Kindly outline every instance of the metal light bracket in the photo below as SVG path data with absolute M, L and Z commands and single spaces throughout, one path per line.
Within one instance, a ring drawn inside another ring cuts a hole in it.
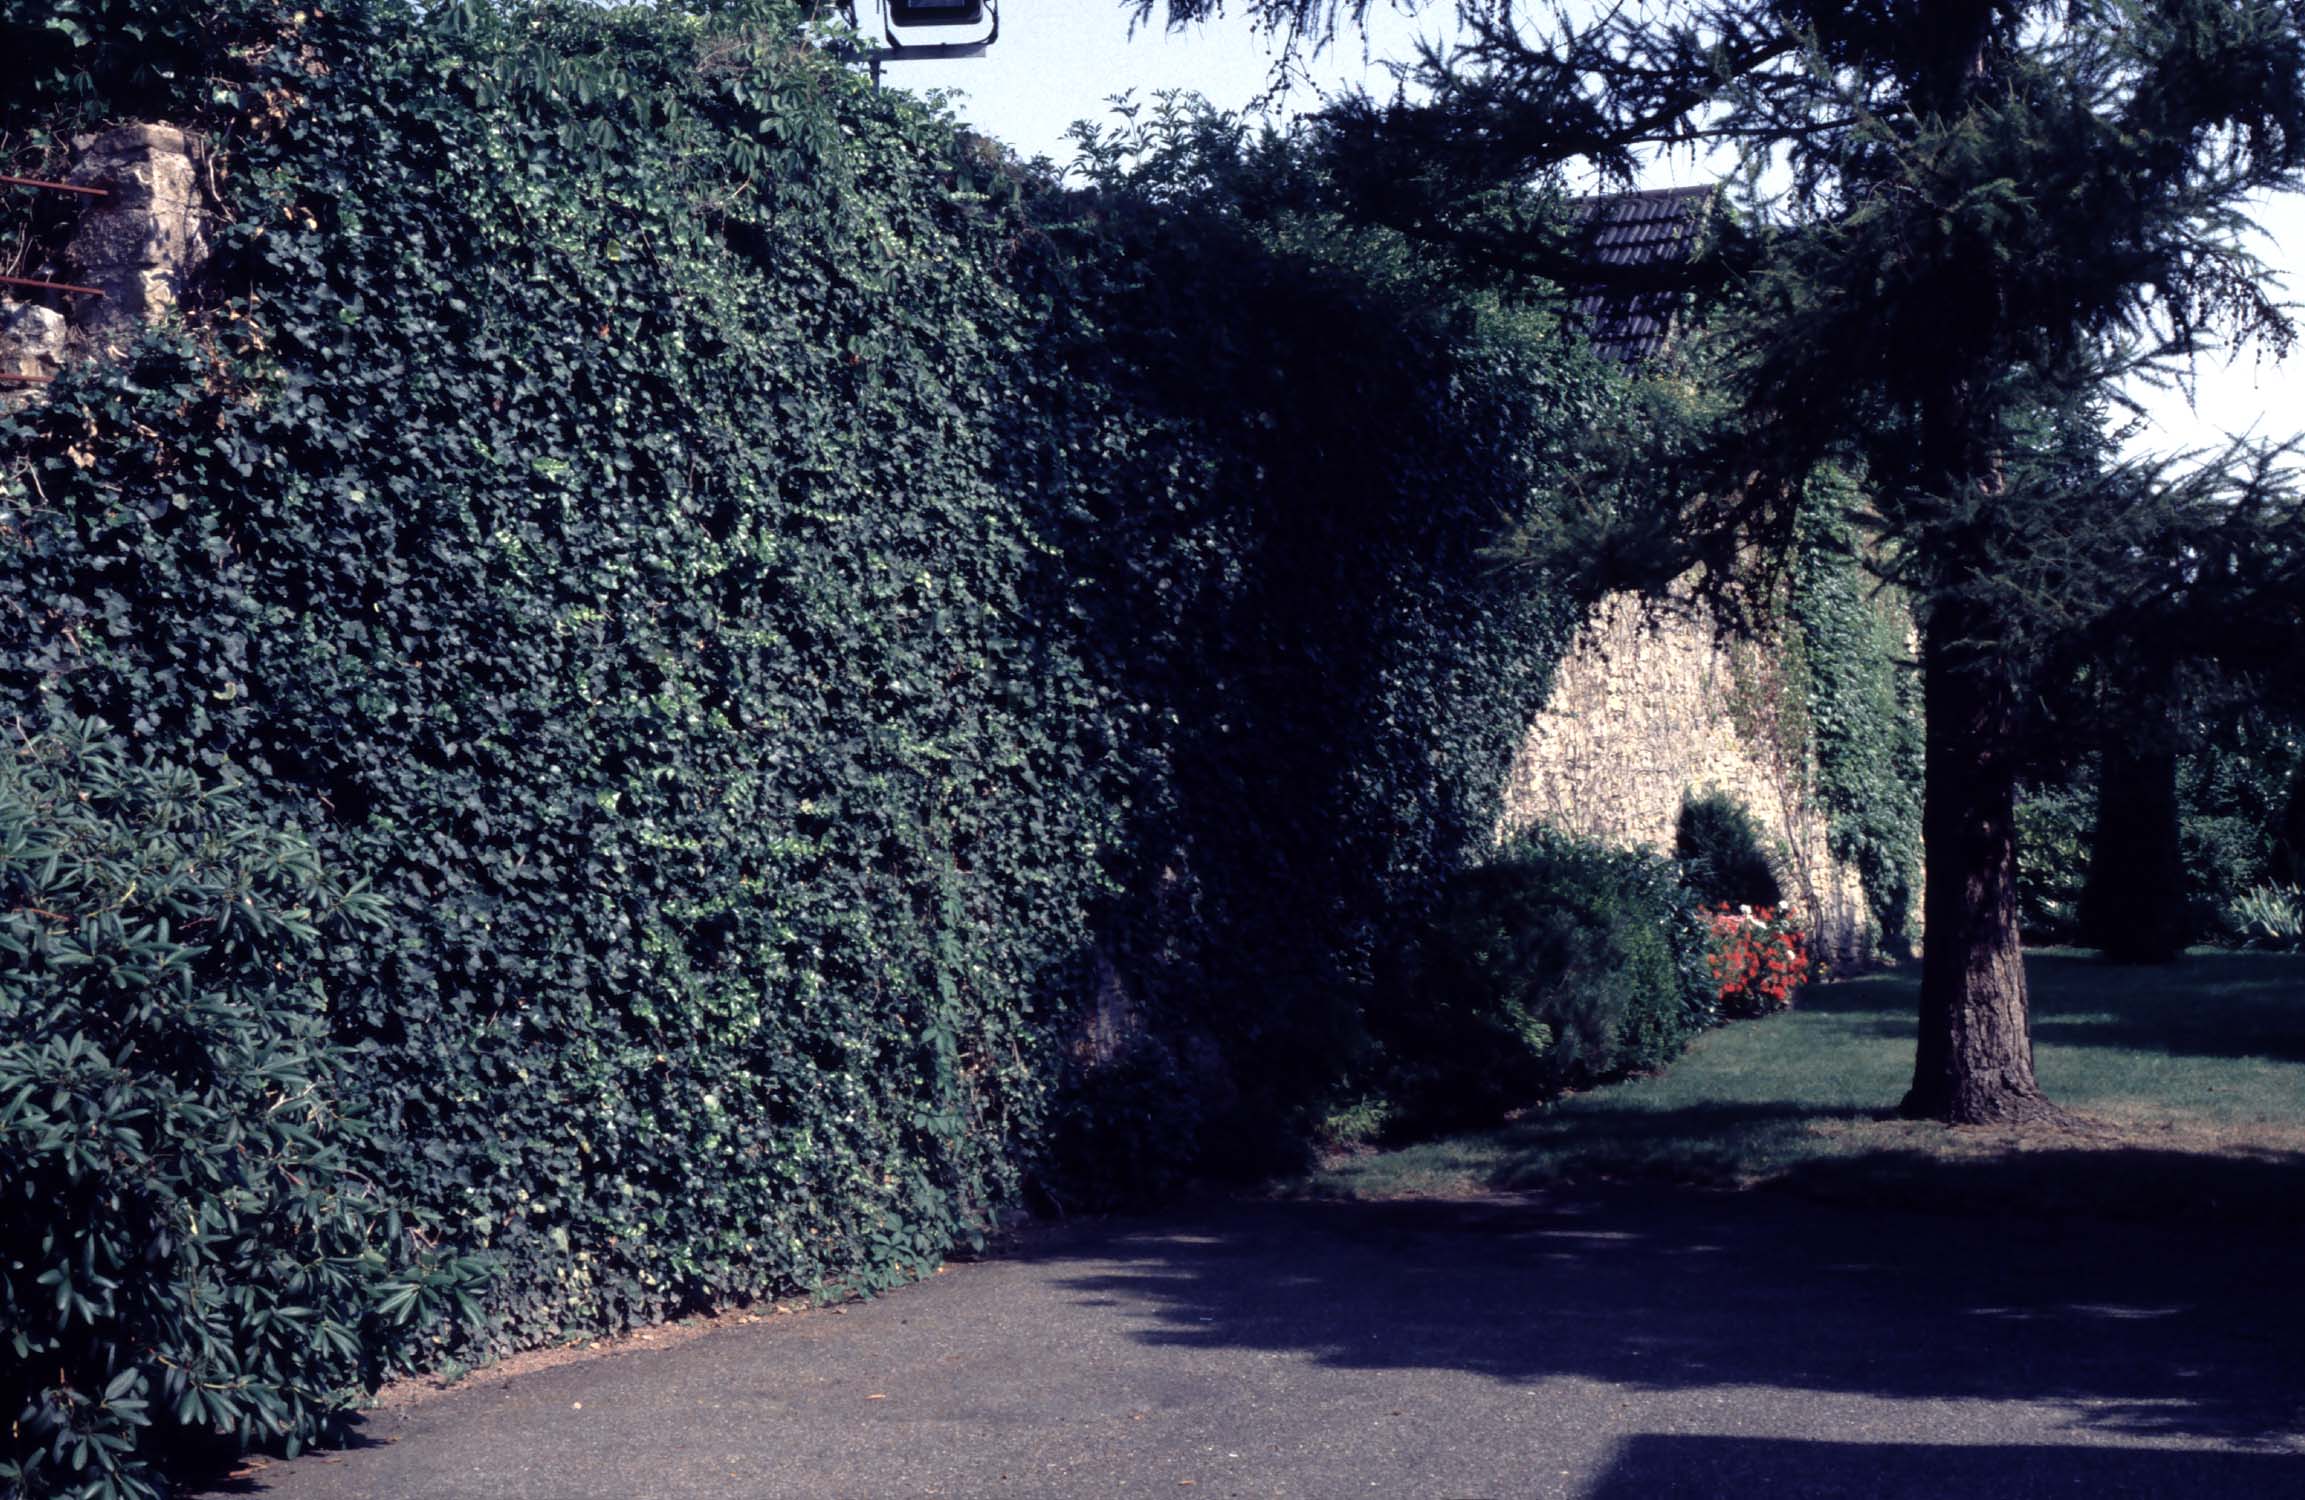
M 873 68 L 876 80 L 880 66 L 885 62 L 947 60 L 982 57 L 999 36 L 1000 22 L 997 0 L 983 0 L 981 7 L 964 5 L 951 6 L 908 4 L 906 0 L 883 0 L 885 47 L 872 49 L 863 55 Z M 900 10 L 915 13 L 910 26 L 944 26 L 969 24 L 983 16 L 990 16 L 991 28 L 983 37 L 964 42 L 931 44 L 901 42 L 897 33 L 895 17 Z M 952 19 L 925 19 L 918 12 L 942 10 L 961 12 Z

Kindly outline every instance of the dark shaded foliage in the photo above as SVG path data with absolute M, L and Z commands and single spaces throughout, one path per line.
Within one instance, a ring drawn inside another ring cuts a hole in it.
M 2078 941 L 2081 897 L 2085 883 L 2096 812 L 2096 757 L 2085 757 L 2063 778 L 2025 784 L 2016 808 L 2019 860 L 2017 891 L 2021 929 L 2028 943 L 2058 944 Z
M 372 897 L 331 877 L 303 838 L 267 826 L 267 809 L 247 786 L 136 760 L 96 726 L 63 723 L 0 756 L 0 1343 L 0 1390 L 11 1432 L 0 1452 L 0 1487 L 11 1493 L 155 1494 L 152 1453 L 279 1442 L 290 1450 L 339 1432 L 342 1406 L 366 1394 L 464 1293 L 477 1268 L 432 1252 L 375 1179 L 388 1148 L 373 1123 L 345 1110 L 352 1058 L 328 1038 L 325 949 L 375 913 Z
M 2170 911 L 2188 941 L 2222 941 L 2231 937 L 2230 912 L 2245 893 L 2263 884 L 2284 882 L 2282 828 L 2301 747 L 2293 720 L 2280 709 L 2211 679 L 2190 692 L 2178 723 L 2160 729 L 2179 743 L 2174 769 L 2179 864 L 2173 874 L 2167 864 L 2136 900 L 2149 904 L 2160 922 Z M 2059 704 L 2058 741 L 2069 753 L 2042 755 L 2020 801 L 2020 915 L 2029 942 L 2083 942 L 2082 899 L 2108 811 L 2113 811 L 2112 837 L 2121 840 L 2124 809 L 2109 809 L 2100 785 L 2102 763 L 2112 752 L 2092 753 L 2092 744 L 2123 733 L 2134 737 L 2140 729 L 2078 702 Z M 2124 857 L 2131 874 L 2140 869 L 2133 850 Z
M 1677 820 L 1675 852 L 1683 881 L 1704 905 L 1774 907 L 1783 903 L 1783 893 L 1759 826 L 1748 809 L 1734 798 L 1720 792 L 1686 798 Z
M 1542 509 L 1622 398 L 1617 384 L 1582 346 L 1549 337 L 1549 323 L 1465 299 L 1447 263 L 1301 210 L 1308 172 L 1291 144 L 1165 96 L 1084 137 L 1073 266 L 1100 268 L 1105 310 L 1064 346 L 1066 407 L 1128 414 L 1099 441 L 1049 450 L 1046 478 L 1074 498 L 1062 536 L 1066 557 L 1095 583 L 1081 595 L 1084 653 L 1140 715 L 1134 728 L 1157 770 L 1129 805 L 1124 882 L 1138 897 L 1103 934 L 1128 981 L 1180 1056 L 1212 1037 L 1241 1086 L 1207 1124 L 1232 1169 L 1252 1173 L 1285 1163 L 1340 1082 L 1382 1083 L 1387 1067 L 1360 1015 L 1373 996 L 1398 989 L 1402 940 L 1425 921 L 1441 882 L 1487 850 L 1507 767 L 1579 611 L 1543 569 L 1501 566 L 1488 551 L 1502 530 Z
M 2180 956 L 2192 934 L 2185 884 L 2177 779 L 2177 756 L 2172 748 L 2107 745 L 2101 760 L 2097 818 L 2080 909 L 2082 939 L 2119 963 L 2164 963 Z
M 2268 872 L 2275 880 L 2284 880 L 2292 885 L 2305 884 L 2305 758 L 2301 758 L 2290 776 L 2268 863 Z
M 204 774 L 245 776 L 252 807 L 373 884 L 380 924 L 315 956 L 356 1105 L 384 1132 L 386 1198 L 495 1264 L 468 1354 L 774 1293 L 867 1291 L 921 1274 L 1017 1195 L 1046 1158 L 1051 1090 L 1086 1133 L 1054 1156 L 1140 1185 L 1203 1163 L 1194 1143 L 1270 1160 L 1338 1087 L 1386 1068 L 1361 1013 L 1448 880 L 1485 846 L 1508 757 L 1576 612 L 1541 570 L 1493 566 L 1486 543 L 1552 500 L 1575 446 L 1617 400 L 1613 380 L 1544 322 L 1460 291 L 1444 267 L 1301 210 L 1296 154 L 1191 117 L 1117 155 L 1087 193 L 1061 193 L 897 93 L 873 91 L 770 6 L 677 12 L 229 0 L 193 23 L 161 0 L 94 0 L 72 12 L 93 40 L 37 59 L 4 104 L 13 161 L 53 168 L 66 133 L 133 107 L 205 130 L 216 143 L 217 252 L 187 323 L 149 336 L 125 366 L 82 364 L 0 429 L 12 469 L 10 591 L 0 613 L 0 702 L 20 713 L 57 700 Z M 1072 1048 L 1080 1011 L 1108 969 L 1142 1021 L 1144 1049 L 1100 1081 Z M 149 21 L 198 64 L 131 81 L 106 36 Z M 1208 1100 L 1149 1099 L 1166 1061 L 1215 1058 Z M 37 30 L 50 0 L 0 0 L 0 21 Z
M 2191 932 L 2202 937 L 2223 936 L 2231 908 L 2248 890 L 2267 883 L 2296 883 L 2305 872 L 2299 853 L 2305 849 L 2305 735 L 2292 709 L 2259 701 L 2247 689 L 2211 699 L 2211 709 L 2178 767 L 2182 852 Z

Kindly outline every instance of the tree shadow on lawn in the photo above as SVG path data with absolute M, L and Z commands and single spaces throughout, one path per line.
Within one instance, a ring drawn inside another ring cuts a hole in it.
M 1958 1132 L 1920 1125 L 1960 1143 L 1947 1149 L 1889 1148 L 1816 1156 L 1789 1164 L 1762 1184 L 1763 1189 L 1856 1209 L 2054 1223 L 2152 1226 L 2201 1236 L 2204 1242 L 2250 1240 L 2296 1252 L 2305 1244 L 2305 1153 L 2283 1150 L 2202 1151 L 2141 1146 L 2118 1137 L 1993 1132 L 1988 1126 Z M 2294 1269 L 2305 1274 L 2305 1254 Z
M 2169 965 L 2119 965 L 2090 956 L 2033 954 L 2026 959 L 2033 1004 L 2033 1034 L 2037 1045 L 2106 1047 L 2184 1055 L 2305 1061 L 2305 962 L 2291 955 L 2219 952 L 2191 954 Z
M 2037 1046 L 2098 1047 L 2177 1055 L 2305 1061 L 2305 958 L 2271 953 L 2197 952 L 2168 965 L 2122 965 L 2082 952 L 2030 952 L 2026 959 L 2033 1036 Z M 1800 1011 L 1843 1017 L 1867 1035 L 1909 1040 L 1914 1034 L 1918 999 L 1918 967 L 1907 967 L 1814 987 L 1801 997 Z
M 1492 1139 L 1508 1155 L 1483 1174 L 1486 1187 L 1520 1191 L 1563 1183 L 1624 1179 L 1735 1187 L 1800 1150 L 1816 1125 L 1847 1124 L 1882 1119 L 1886 1111 L 1806 1106 L 1786 1101 L 1712 1102 L 1671 1108 L 1629 1107 L 1601 1093 L 1589 1109 L 1544 1109 L 1496 1132 Z
M 1539 1198 L 1232 1204 L 1152 1225 L 1110 1224 L 1037 1248 L 1029 1258 L 1065 1263 L 1066 1284 L 1086 1302 L 1115 1301 L 1147 1310 L 1158 1323 L 1137 1336 L 1149 1343 L 1301 1354 L 1343 1369 L 1460 1369 L 1519 1384 L 1569 1376 L 1653 1391 L 1754 1388 L 1930 1401 L 2033 1401 L 2069 1406 L 2074 1429 L 2275 1444 L 2305 1433 L 2305 1309 L 2294 1294 L 2300 1262 L 2294 1244 L 2074 1221 L 1848 1213 L 1777 1194 L 1722 1194 L 1613 1186 Z M 1803 1432 L 1815 1405 L 1744 1390 L 1739 1408 Z

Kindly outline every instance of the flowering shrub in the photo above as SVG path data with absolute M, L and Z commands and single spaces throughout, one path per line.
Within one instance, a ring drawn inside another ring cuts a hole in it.
M 1787 1008 L 1811 972 L 1807 935 L 1789 908 L 1740 906 L 1733 908 L 1724 904 L 1705 911 L 1710 938 L 1708 961 L 1723 1012 L 1735 1016 L 1755 1016 Z

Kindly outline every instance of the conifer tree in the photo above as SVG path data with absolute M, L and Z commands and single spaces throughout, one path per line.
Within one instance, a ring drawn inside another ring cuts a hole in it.
M 2223 342 L 2290 339 L 2287 313 L 2242 243 L 2251 195 L 2297 188 L 2305 161 L 2305 0 L 1686 0 L 1531 21 L 1502 2 L 1475 17 L 1472 44 L 1420 66 L 1421 97 L 1347 103 L 1329 116 L 1347 182 L 1355 162 L 1376 215 L 1489 256 L 1510 254 L 1451 207 L 1580 164 L 1625 180 L 1643 148 L 1734 144 L 1744 151 L 1745 233 L 1691 273 L 1732 294 L 1719 370 L 1739 417 L 1684 469 L 1696 479 L 1664 534 L 1723 560 L 1755 545 L 1783 547 L 1807 476 L 1827 457 L 1863 470 L 1882 559 L 1916 603 L 1924 678 L 1927 882 L 1920 1039 L 1906 1114 L 1966 1124 L 2057 1118 L 2035 1080 L 2016 918 L 2014 803 L 2029 668 L 2139 592 L 2174 597 L 2198 586 L 2202 563 L 2188 536 L 2248 548 L 2297 522 L 2275 455 L 2236 453 L 2171 484 L 2168 471 L 2111 464 L 2094 422 L 2126 377 L 2172 372 Z M 1249 0 L 1276 30 L 1315 41 L 1362 0 Z M 1533 264 L 1573 265 L 1574 241 L 1531 231 L 1519 247 Z M 1171 20 L 1191 19 L 1218 0 L 1169 0 Z

